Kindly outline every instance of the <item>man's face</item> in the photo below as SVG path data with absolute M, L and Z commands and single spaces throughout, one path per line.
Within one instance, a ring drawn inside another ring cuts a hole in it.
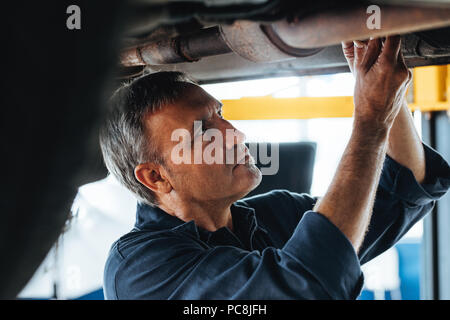
M 168 177 L 166 177 L 181 199 L 188 201 L 215 201 L 219 200 L 236 201 L 251 191 L 260 183 L 262 176 L 258 168 L 254 165 L 254 161 L 244 143 L 245 135 L 236 129 L 221 116 L 221 103 L 207 93 L 197 85 L 190 84 L 178 101 L 146 117 L 146 126 L 150 128 L 152 140 L 159 148 L 165 161 Z M 184 160 L 180 163 L 180 154 Z

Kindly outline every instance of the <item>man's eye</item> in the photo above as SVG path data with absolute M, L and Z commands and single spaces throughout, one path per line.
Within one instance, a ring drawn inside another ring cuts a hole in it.
M 203 135 L 207 129 L 206 126 L 206 121 L 202 120 L 201 123 L 201 128 L 202 130 L 200 131 L 200 135 Z
M 218 113 L 219 117 L 222 119 L 223 119 L 222 110 L 219 110 Z

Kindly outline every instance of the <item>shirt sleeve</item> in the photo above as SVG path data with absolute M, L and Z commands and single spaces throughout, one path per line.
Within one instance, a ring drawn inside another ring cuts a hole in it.
M 436 201 L 446 193 L 450 186 L 450 166 L 434 149 L 423 143 L 425 153 L 426 171 L 425 180 L 421 185 L 417 182 L 411 170 L 403 166 L 387 155 L 384 164 L 377 191 L 371 220 L 368 231 L 358 254 L 362 264 L 377 256 L 392 246 L 418 221 L 431 211 Z
M 207 249 L 181 238 L 171 237 L 162 237 L 146 244 L 133 252 L 133 263 L 126 261 L 122 263 L 114 281 L 119 299 L 291 299 L 355 299 L 361 290 L 363 279 L 358 258 L 350 242 L 328 219 L 317 213 L 309 211 L 303 217 L 288 242 L 281 248 L 269 247 L 261 251 L 247 251 L 233 246 L 219 246 Z

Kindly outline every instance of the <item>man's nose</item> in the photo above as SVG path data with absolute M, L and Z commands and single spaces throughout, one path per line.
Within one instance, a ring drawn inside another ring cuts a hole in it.
M 235 145 L 238 145 L 243 144 L 246 139 L 246 135 L 241 131 L 232 126 L 226 130 L 226 140 L 225 138 L 226 148 L 229 150 L 233 149 Z

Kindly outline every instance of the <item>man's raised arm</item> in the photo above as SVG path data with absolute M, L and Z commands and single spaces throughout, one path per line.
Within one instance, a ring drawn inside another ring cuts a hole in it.
M 411 75 L 405 64 L 400 51 L 400 36 L 392 36 L 387 38 L 383 46 L 380 39 L 372 39 L 367 43 L 355 42 L 355 44 L 343 43 L 344 52 L 349 60 L 350 67 L 355 74 L 356 80 L 354 96 L 355 110 L 353 130 L 350 140 L 345 150 L 333 180 L 325 195 L 315 205 L 314 210 L 325 216 L 345 234 L 357 252 L 361 245 L 370 219 L 376 192 L 388 144 L 388 137 L 395 119 L 401 107 L 401 103 L 411 79 Z

